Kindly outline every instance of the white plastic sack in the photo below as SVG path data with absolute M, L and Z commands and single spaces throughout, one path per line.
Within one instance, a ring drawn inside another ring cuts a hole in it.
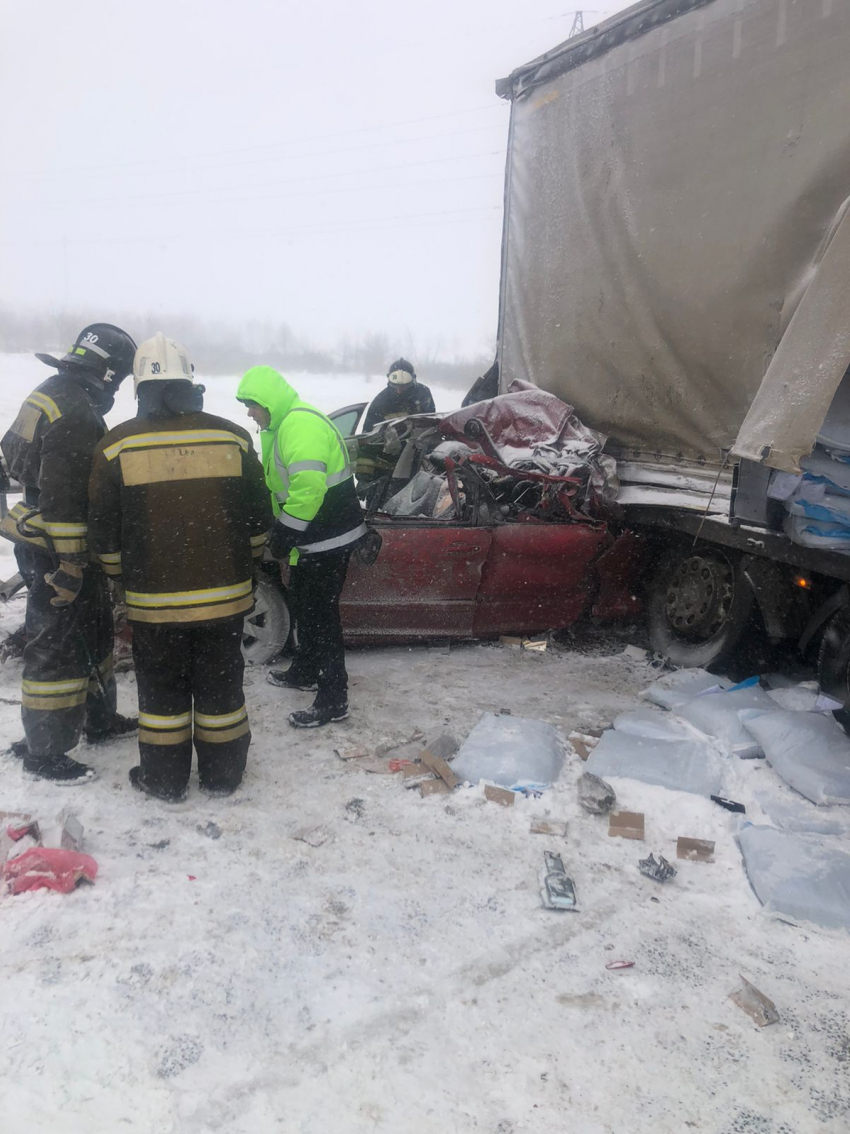
M 613 720 L 613 729 L 642 737 L 668 740 L 681 739 L 691 741 L 701 739 L 690 725 L 659 709 L 649 708 L 642 708 L 621 713 Z
M 737 835 L 747 874 L 754 891 L 767 912 L 775 916 L 812 923 L 828 928 L 850 928 L 850 855 L 843 840 L 834 838 L 780 831 L 770 827 L 744 824 Z
M 835 459 L 817 447 L 810 455 L 801 459 L 800 466 L 811 476 L 821 478 L 829 484 L 831 491 L 850 493 L 850 464 Z
M 652 714 L 658 719 L 650 725 L 639 715 L 644 711 L 618 716 L 616 728 L 604 732 L 585 764 L 585 770 L 602 778 L 623 777 L 666 788 L 700 795 L 723 794 L 724 758 L 710 741 L 697 735 L 681 722 L 661 714 Z M 629 722 L 628 717 L 640 718 Z
M 639 695 L 645 699 L 666 709 L 674 709 L 678 706 L 716 686 L 726 690 L 731 683 L 728 679 L 714 675 L 701 668 L 685 668 L 665 674 Z
M 744 721 L 761 714 L 776 711 L 776 703 L 757 685 L 741 689 L 707 694 L 677 707 L 676 711 L 680 716 L 705 734 L 714 738 L 729 752 L 742 758 L 760 757 L 763 753 L 758 743 L 744 725 Z
M 850 740 L 831 715 L 785 711 L 775 711 L 746 721 L 746 728 L 763 750 L 770 764 L 781 778 L 798 792 L 816 804 L 850 804 Z
M 460 779 L 474 784 L 483 779 L 507 788 L 529 785 L 548 785 L 556 781 L 562 769 L 564 760 L 564 746 L 554 728 L 546 722 L 536 719 L 484 713 L 460 748 L 451 768 Z
M 801 546 L 837 551 L 845 554 L 850 553 L 850 529 L 848 525 L 811 520 L 806 517 L 787 515 L 783 521 L 783 530 L 791 541 Z
M 794 791 L 776 776 L 772 776 L 768 781 L 762 777 L 753 797 L 771 825 L 787 831 L 850 837 L 850 809 L 840 806 L 818 806 Z

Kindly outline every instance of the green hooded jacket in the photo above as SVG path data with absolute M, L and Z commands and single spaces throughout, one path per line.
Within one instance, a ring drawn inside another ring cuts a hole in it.
M 237 399 L 257 403 L 271 414 L 269 429 L 261 431 L 262 461 L 277 521 L 298 533 L 297 549 L 303 554 L 338 550 L 361 538 L 366 532 L 360 505 L 357 499 L 347 447 L 340 433 L 327 417 L 301 399 L 282 375 L 271 367 L 258 365 L 245 373 L 238 387 Z

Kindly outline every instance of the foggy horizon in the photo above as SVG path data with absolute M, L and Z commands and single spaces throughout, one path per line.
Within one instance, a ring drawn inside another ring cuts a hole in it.
M 505 152 L 509 104 L 495 95 L 494 81 L 568 37 L 575 12 L 536 0 L 519 9 L 505 0 L 399 9 L 382 0 L 352 10 L 337 1 L 321 11 L 251 0 L 237 10 L 219 0 L 152 1 L 143 8 L 83 0 L 71 7 L 49 0 L 28 4 L 0 2 L 0 130 L 8 171 L 0 189 L 0 309 L 16 317 L 50 319 L 89 311 L 85 321 L 115 321 L 118 313 L 137 312 L 147 325 L 200 319 L 246 336 L 250 326 L 284 325 L 302 342 L 325 352 L 348 340 L 384 334 L 390 343 L 412 343 L 432 360 L 491 357 L 496 333 Z M 584 10 L 586 28 L 627 5 Z

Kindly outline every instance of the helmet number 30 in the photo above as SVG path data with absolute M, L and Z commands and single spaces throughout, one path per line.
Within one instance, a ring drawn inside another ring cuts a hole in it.
M 161 372 L 161 366 L 159 362 L 151 362 L 151 373 L 157 374 Z
M 98 343 L 98 335 L 89 331 L 84 337 L 83 341 L 85 342 Z

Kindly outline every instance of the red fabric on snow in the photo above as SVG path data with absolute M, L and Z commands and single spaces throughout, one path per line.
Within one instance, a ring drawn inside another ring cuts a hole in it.
M 83 878 L 93 882 L 98 870 L 97 863 L 91 856 L 74 851 L 55 848 L 32 847 L 19 856 L 4 863 L 2 867 L 2 876 L 12 894 L 45 888 L 68 894 Z

